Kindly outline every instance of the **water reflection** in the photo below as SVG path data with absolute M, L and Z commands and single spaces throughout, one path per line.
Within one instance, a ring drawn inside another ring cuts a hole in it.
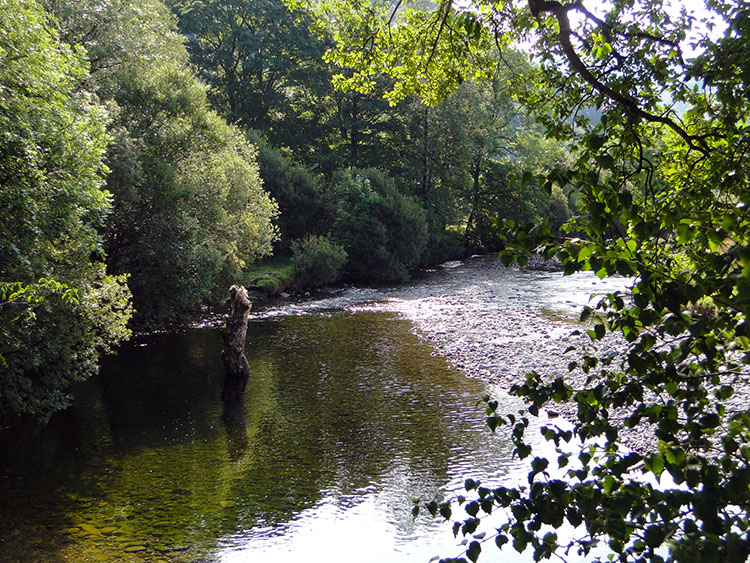
M 239 461 L 248 449 L 249 445 L 249 441 L 245 411 L 244 396 L 237 394 L 235 390 L 227 392 L 226 383 L 222 395 L 223 409 L 222 416 L 222 420 L 225 426 L 227 435 L 227 447 L 231 461 Z
M 7 501 L 0 506 L 0 560 L 143 561 L 247 560 L 262 552 L 264 561 L 308 560 L 427 561 L 434 555 L 457 555 L 454 538 L 446 526 L 426 518 L 411 518 L 412 499 L 441 497 L 459 489 L 467 474 L 495 483 L 515 472 L 507 439 L 488 435 L 477 400 L 489 389 L 456 373 L 412 332 L 412 325 L 392 312 L 321 313 L 256 320 L 249 325 L 247 353 L 252 375 L 242 397 L 224 393 L 219 334 L 207 329 L 152 337 L 128 348 L 104 365 L 102 376 L 81 387 L 75 407 L 55 419 L 49 430 L 28 430 L 38 435 L 0 445 L 3 463 L 0 492 Z

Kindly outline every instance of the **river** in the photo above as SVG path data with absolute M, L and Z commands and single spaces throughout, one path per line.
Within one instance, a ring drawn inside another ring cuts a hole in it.
M 444 499 L 460 492 L 467 476 L 489 485 L 524 481 L 528 467 L 514 458 L 508 437 L 487 430 L 480 398 L 486 394 L 497 398 L 509 412 L 522 406 L 504 390 L 532 366 L 554 373 L 563 363 L 562 350 L 571 344 L 572 318 L 593 293 L 614 289 L 620 280 L 606 286 L 591 276 L 563 278 L 560 274 L 507 269 L 488 259 L 446 265 L 417 282 L 387 289 L 348 289 L 310 299 L 273 302 L 252 313 L 246 350 L 252 374 L 243 401 L 222 401 L 221 341 L 216 329 L 209 326 L 138 338 L 104 361 L 100 375 L 76 388 L 74 406 L 54 417 L 48 429 L 29 425 L 22 432 L 0 435 L 0 561 L 255 561 L 410 562 L 459 556 L 463 549 L 443 520 L 410 515 L 414 500 Z M 487 547 L 482 561 L 530 561 L 531 557 Z

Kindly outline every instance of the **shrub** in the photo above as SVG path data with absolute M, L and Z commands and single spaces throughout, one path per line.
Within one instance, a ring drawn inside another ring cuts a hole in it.
M 402 281 L 408 278 L 411 270 L 425 263 L 428 238 L 427 222 L 424 210 L 416 200 L 397 191 L 391 178 L 379 170 L 369 169 L 341 172 L 333 182 L 339 203 L 336 218 L 332 230 L 332 238 L 344 247 L 349 257 L 346 268 L 347 275 L 353 279 L 386 282 Z
M 291 248 L 293 242 L 301 239 L 308 234 L 324 234 L 330 229 L 335 209 L 331 203 L 326 200 L 325 191 L 319 178 L 310 169 L 298 164 L 265 141 L 259 133 L 251 130 L 246 133 L 248 138 L 258 149 L 257 160 L 264 187 L 278 204 L 280 212 L 277 222 L 281 237 L 275 249 L 285 252 Z
M 550 227 L 553 232 L 559 232 L 561 226 L 571 217 L 571 213 L 567 197 L 563 191 L 559 186 L 554 185 L 551 191 L 548 204 L 544 211 L 544 217 L 548 222 Z
M 292 245 L 295 282 L 302 287 L 313 287 L 328 284 L 337 281 L 347 260 L 347 253 L 341 246 L 332 242 L 325 236 L 309 235 L 302 239 L 295 241 Z

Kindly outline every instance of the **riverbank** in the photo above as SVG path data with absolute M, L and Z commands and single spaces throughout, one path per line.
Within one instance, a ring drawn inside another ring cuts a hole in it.
M 270 301 L 257 304 L 254 314 L 261 317 L 343 308 L 371 308 L 395 311 L 412 321 L 421 337 L 431 342 L 436 354 L 443 356 L 468 376 L 497 384 L 506 389 L 524 381 L 527 373 L 535 371 L 549 378 L 564 376 L 576 389 L 585 386 L 585 375 L 577 372 L 568 377 L 567 363 L 577 358 L 583 348 L 591 344 L 585 332 L 587 326 L 578 322 L 582 306 L 594 303 L 608 292 L 626 289 L 628 280 L 624 278 L 600 279 L 589 273 L 564 276 L 558 271 L 535 268 L 520 269 L 504 267 L 496 255 L 488 255 L 444 264 L 426 273 L 422 279 L 402 285 L 383 288 L 349 288 L 333 290 L 326 296 L 311 299 Z M 614 335 L 599 343 L 601 353 L 616 354 L 621 347 Z M 575 405 L 559 405 L 559 413 L 571 419 L 575 417 Z M 643 445 L 647 440 L 642 436 L 629 438 L 633 444 Z M 572 345 L 576 350 L 565 353 Z
M 345 309 L 374 309 L 398 312 L 413 323 L 418 334 L 430 342 L 436 354 L 444 357 L 469 377 L 496 384 L 508 391 L 512 385 L 523 383 L 527 373 L 534 371 L 550 379 L 563 376 L 574 389 L 585 388 L 587 375 L 579 370 L 568 374 L 568 363 L 581 358 L 582 352 L 593 345 L 586 334 L 589 324 L 578 322 L 584 305 L 593 305 L 606 294 L 615 291 L 628 291 L 629 278 L 618 277 L 601 279 L 587 272 L 564 276 L 560 271 L 535 268 L 506 268 L 495 254 L 444 264 L 428 272 L 422 279 L 401 285 L 382 288 L 338 288 L 304 299 L 273 299 L 258 303 L 253 315 L 260 317 Z M 641 452 L 655 448 L 654 438 L 647 425 L 643 424 L 634 429 L 621 428 L 621 437 L 627 446 Z M 610 334 L 597 344 L 597 355 L 616 356 L 626 345 L 617 334 Z M 571 403 L 549 405 L 559 415 L 573 422 L 577 416 L 577 406 Z
M 583 305 L 595 303 L 608 292 L 627 289 L 628 278 L 616 278 L 601 280 L 590 274 L 563 276 L 561 272 L 536 269 L 521 270 L 504 267 L 495 256 L 487 256 L 444 265 L 426 285 L 426 291 L 434 290 L 416 299 L 407 292 L 402 298 L 392 298 L 389 304 L 415 323 L 423 337 L 432 342 L 438 353 L 446 357 L 468 376 L 491 382 L 509 390 L 512 385 L 523 383 L 527 373 L 534 371 L 550 379 L 563 376 L 575 390 L 585 387 L 587 375 L 579 370 L 568 374 L 568 362 L 579 359 L 582 352 L 591 346 L 591 340 L 586 334 L 587 324 L 578 322 Z M 623 437 L 629 447 L 640 450 L 652 449 L 652 438 L 644 426 L 636 430 L 623 430 Z M 625 346 L 615 333 L 598 342 L 598 355 L 616 356 Z M 574 403 L 552 405 L 556 413 L 572 421 L 577 417 L 577 409 Z

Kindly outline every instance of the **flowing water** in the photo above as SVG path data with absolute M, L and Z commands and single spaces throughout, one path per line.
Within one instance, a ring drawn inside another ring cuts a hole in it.
M 215 328 L 205 327 L 136 339 L 104 362 L 101 375 L 78 387 L 74 407 L 56 416 L 46 430 L 31 425 L 0 436 L 0 561 L 237 561 L 428 562 L 433 556 L 454 557 L 463 553 L 448 524 L 421 514 L 416 520 L 411 513 L 414 500 L 444 499 L 460 492 L 467 476 L 491 485 L 525 480 L 526 465 L 513 458 L 508 437 L 487 430 L 480 398 L 486 394 L 499 398 L 508 412 L 520 406 L 498 386 L 467 377 L 447 361 L 419 331 L 412 311 L 466 284 L 449 275 L 393 290 L 353 290 L 330 298 L 277 306 L 253 315 L 248 331 L 247 354 L 252 376 L 241 400 L 222 400 L 223 371 L 220 336 Z M 546 274 L 523 286 L 530 297 L 519 300 L 543 308 L 539 295 L 562 291 L 562 303 L 581 289 L 573 283 L 566 294 L 558 285 L 545 289 Z M 482 561 L 528 561 L 511 551 L 487 548 Z M 505 278 L 495 285 L 513 291 Z

